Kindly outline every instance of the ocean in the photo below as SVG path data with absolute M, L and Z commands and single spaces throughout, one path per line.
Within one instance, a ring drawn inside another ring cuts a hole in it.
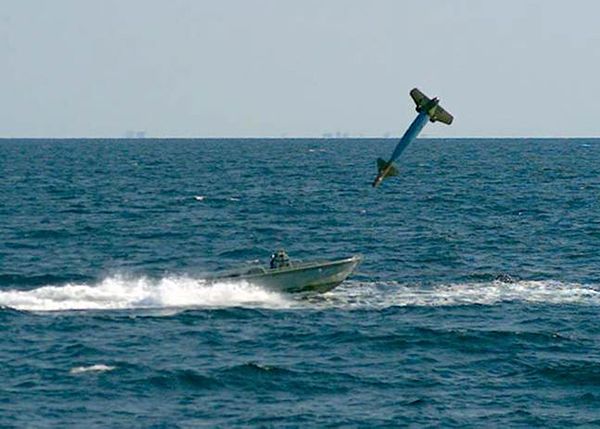
M 395 139 L 134 139 L 0 140 L 0 428 L 339 427 L 600 427 L 600 139 L 418 139 L 397 162 L 401 174 L 372 189 L 377 157 L 388 157 L 395 145 Z M 326 259 L 361 254 L 365 259 L 351 278 L 329 293 L 311 296 L 284 295 L 240 281 L 209 284 L 203 280 L 208 273 L 258 260 L 267 263 L 271 252 L 284 247 L 293 260 Z

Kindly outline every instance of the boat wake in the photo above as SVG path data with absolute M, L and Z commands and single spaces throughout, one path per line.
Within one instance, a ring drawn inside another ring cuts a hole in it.
M 389 282 L 381 283 L 349 281 L 333 291 L 313 300 L 314 305 L 344 308 L 382 308 L 404 306 L 448 306 L 471 305 L 493 305 L 505 302 L 513 302 L 563 304 L 600 305 L 600 289 L 593 285 L 586 285 L 575 283 L 565 283 L 557 281 L 521 281 L 508 283 L 500 281 L 477 283 L 445 284 L 426 287 Z
M 243 282 L 220 282 L 208 284 L 205 280 L 186 277 L 166 277 L 155 280 L 144 277 L 130 278 L 123 276 L 111 276 L 96 284 L 68 284 L 57 286 L 51 285 L 29 290 L 8 290 L 0 291 L 0 306 L 25 311 L 111 310 L 128 309 L 144 309 L 186 307 L 236 307 L 281 308 L 289 307 L 292 300 L 283 295 Z
M 521 281 L 510 283 L 500 281 L 424 286 L 405 284 L 394 282 L 363 282 L 352 280 L 325 294 L 305 295 L 282 294 L 241 281 L 208 283 L 204 280 L 181 276 L 170 276 L 155 280 L 143 277 L 110 276 L 96 284 L 78 284 L 50 285 L 28 290 L 0 290 L 0 306 L 17 310 L 42 312 L 86 310 L 164 309 L 169 308 L 213 308 L 234 307 L 276 309 L 375 309 L 405 306 L 432 306 L 493 305 L 504 302 L 600 305 L 600 289 L 592 285 L 551 281 Z

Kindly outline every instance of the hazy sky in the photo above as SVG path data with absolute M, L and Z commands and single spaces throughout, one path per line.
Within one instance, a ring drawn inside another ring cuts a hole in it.
M 0 9 L 0 137 L 31 137 L 124 136 L 127 130 L 145 130 L 148 136 L 202 137 L 207 136 L 316 136 L 339 131 L 353 135 L 376 136 L 401 134 L 416 113 L 407 92 L 415 85 L 431 96 L 439 95 L 443 106 L 457 118 L 451 128 L 437 123 L 426 127 L 425 134 L 432 136 L 600 136 L 600 2 L 592 0 L 551 1 L 547 0 L 430 0 L 426 1 L 342 0 L 3 0 Z

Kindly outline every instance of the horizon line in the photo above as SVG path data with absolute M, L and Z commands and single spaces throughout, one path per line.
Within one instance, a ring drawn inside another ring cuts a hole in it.
M 364 139 L 366 140 L 379 139 L 400 139 L 401 135 L 393 136 L 347 136 L 343 137 L 329 136 L 155 136 L 134 137 L 118 136 L 63 136 L 59 137 L 55 136 L 40 137 L 26 136 L 12 137 L 0 136 L 0 140 L 191 140 L 195 139 L 202 140 L 273 140 L 356 140 Z M 416 139 L 492 139 L 496 140 L 523 139 L 600 139 L 600 136 L 447 136 L 421 136 Z

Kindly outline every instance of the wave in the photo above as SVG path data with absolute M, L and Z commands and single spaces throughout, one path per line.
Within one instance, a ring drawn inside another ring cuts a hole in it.
M 157 388 L 171 391 L 175 389 L 183 388 L 194 389 L 209 389 L 215 387 L 221 387 L 221 383 L 218 379 L 198 373 L 192 370 L 177 370 L 173 371 L 163 371 L 159 374 L 141 381 L 145 384 L 148 383 L 152 386 Z
M 60 276 L 48 274 L 44 275 L 37 275 L 29 276 L 13 274 L 0 274 L 0 287 L 5 286 L 13 287 L 30 286 L 28 287 L 37 286 L 41 286 L 51 284 L 57 284 L 75 281 L 85 281 L 89 279 L 80 275 L 68 273 L 63 273 L 65 274 Z
M 68 284 L 57 286 L 49 285 L 25 291 L 21 290 L 10 290 L 0 291 L 0 306 L 18 310 L 35 311 L 106 310 L 167 308 L 180 307 L 228 307 L 237 306 L 267 308 L 289 307 L 290 301 L 283 295 L 243 282 L 222 282 L 208 284 L 205 280 L 186 277 L 167 277 L 155 280 L 146 277 L 130 278 L 118 275 L 109 277 L 97 284 Z

